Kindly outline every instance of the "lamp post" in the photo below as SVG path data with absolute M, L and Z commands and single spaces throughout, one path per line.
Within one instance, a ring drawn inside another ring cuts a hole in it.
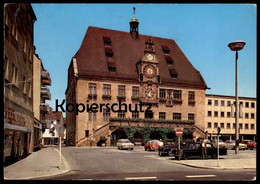
M 238 154 L 239 148 L 239 140 L 238 123 L 238 115 L 239 117 L 238 108 L 238 51 L 243 49 L 243 48 L 246 43 L 242 41 L 236 41 L 228 44 L 228 46 L 232 51 L 236 51 L 236 65 L 235 70 L 236 68 L 235 81 L 235 93 L 236 97 L 235 116 L 235 136 L 236 140 L 235 149 L 235 154 Z

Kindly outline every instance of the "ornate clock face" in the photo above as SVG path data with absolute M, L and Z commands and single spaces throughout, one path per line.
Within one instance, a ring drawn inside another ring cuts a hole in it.
M 147 58 L 149 61 L 153 60 L 154 56 L 152 54 L 148 54 L 147 57 Z
M 146 88 L 145 86 L 144 92 L 144 96 L 147 101 L 151 101 L 155 100 L 155 89 L 151 86 L 147 86 Z
M 147 65 L 144 67 L 144 71 L 145 75 L 149 78 L 152 78 L 155 74 L 156 71 L 154 66 L 152 65 Z

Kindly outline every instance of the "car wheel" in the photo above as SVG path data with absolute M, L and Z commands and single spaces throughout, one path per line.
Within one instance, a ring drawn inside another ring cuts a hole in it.
M 169 149 L 168 154 L 169 156 L 173 156 L 171 149 L 170 151 Z
M 179 160 L 180 157 L 179 156 L 175 156 L 175 159 L 178 160 Z
M 211 157 L 213 158 L 211 159 L 216 159 L 217 158 L 217 154 L 215 153 L 213 153 Z
M 184 154 L 183 153 L 182 158 L 183 160 L 187 160 L 188 159 L 188 155 Z
M 134 148 L 131 148 L 132 151 Z

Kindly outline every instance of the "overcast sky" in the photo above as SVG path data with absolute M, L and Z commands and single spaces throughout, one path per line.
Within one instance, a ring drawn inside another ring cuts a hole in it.
M 196 69 L 200 71 L 210 90 L 206 90 L 206 94 L 228 95 L 235 96 L 235 52 L 231 51 L 228 46 L 229 43 L 237 40 L 242 40 L 246 42 L 244 49 L 239 52 L 239 96 L 252 97 L 256 97 L 256 6 L 251 4 L 32 4 L 37 20 L 34 25 L 34 43 L 36 48 L 36 52 L 42 60 L 44 66 L 50 73 L 52 80 L 52 86 L 50 86 L 52 100 L 48 103 L 55 109 L 55 99 L 58 99 L 60 103 L 65 97 L 65 91 L 67 87 L 67 71 L 72 58 L 78 50 L 82 42 L 88 26 L 93 26 L 128 32 L 129 32 L 129 22 L 133 15 L 133 7 L 136 7 L 136 17 L 139 21 L 139 34 L 148 35 L 171 39 L 175 40 L 185 55 Z

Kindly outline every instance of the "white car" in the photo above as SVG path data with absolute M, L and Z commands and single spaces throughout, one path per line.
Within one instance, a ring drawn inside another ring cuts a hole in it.
M 118 150 L 119 149 L 129 149 L 133 150 L 134 149 L 134 145 L 130 140 L 126 139 L 119 139 L 117 143 Z
M 225 141 L 225 142 L 222 147 L 229 149 L 235 149 L 235 140 L 229 140 Z M 239 149 L 245 149 L 243 150 L 247 149 L 247 145 L 242 143 L 239 143 Z
M 217 139 L 213 139 L 215 140 L 212 140 L 212 143 L 215 144 L 213 145 L 217 147 L 219 144 L 219 147 L 224 147 L 225 143 L 224 144 L 223 140 L 219 139 L 219 143 Z

